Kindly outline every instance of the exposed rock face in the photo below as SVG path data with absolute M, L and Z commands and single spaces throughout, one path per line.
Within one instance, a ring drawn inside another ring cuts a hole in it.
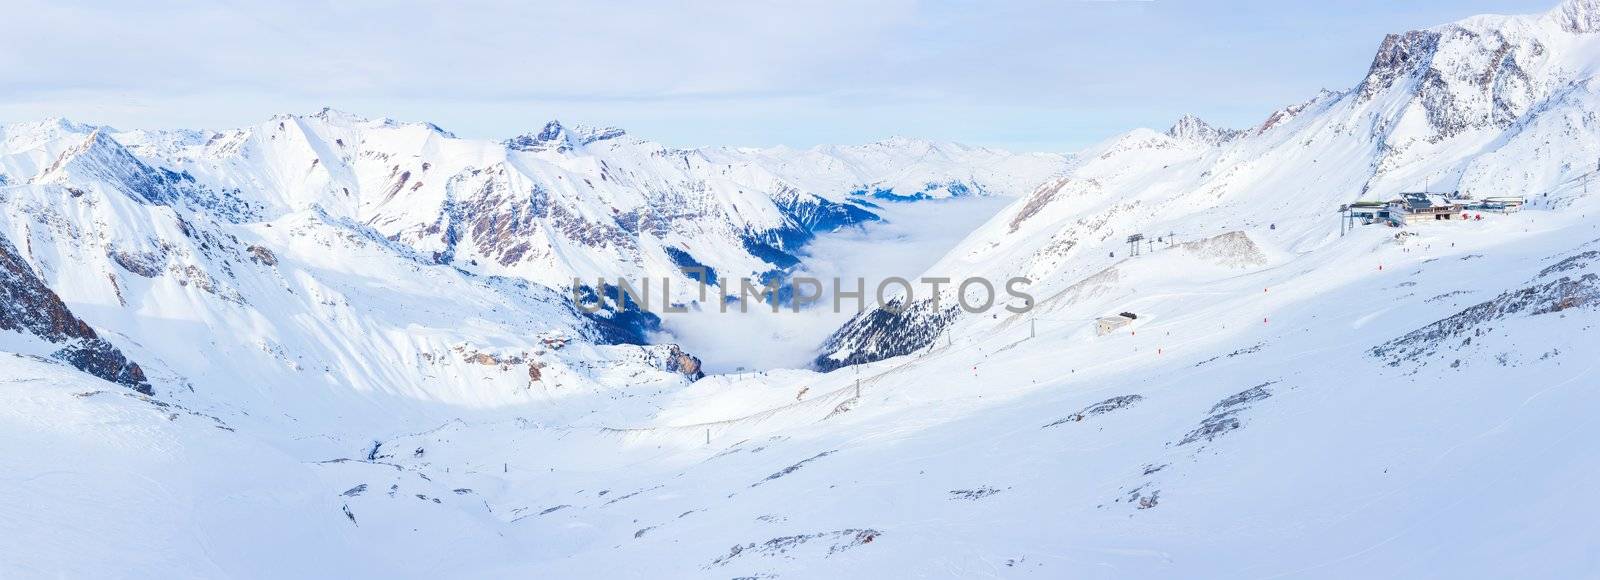
M 276 256 L 270 249 L 257 245 L 251 245 L 246 249 L 250 254 L 250 259 L 260 264 L 268 266 L 276 266 L 278 262 Z
M 1563 83 L 1537 73 L 1550 65 L 1549 38 L 1517 26 L 1493 26 L 1470 20 L 1431 29 L 1388 35 L 1381 44 L 1365 79 L 1357 90 L 1357 98 L 1363 102 L 1388 95 L 1406 99 L 1424 115 L 1432 132 L 1426 140 L 1436 142 L 1477 129 L 1508 129 Z M 1595 0 L 1572 1 L 1546 14 L 1545 18 L 1557 20 L 1567 32 L 1577 32 L 1597 22 Z M 1382 120 L 1379 128 L 1387 133 L 1399 124 L 1393 120 Z M 1404 140 L 1388 143 L 1392 146 L 1405 146 Z
M 1564 276 L 1558 279 L 1502 293 L 1496 297 L 1373 348 L 1370 355 L 1383 359 L 1391 366 L 1398 366 L 1407 361 L 1417 361 L 1441 351 L 1471 344 L 1473 338 L 1483 334 L 1483 325 L 1515 315 L 1534 316 L 1558 312 L 1572 308 L 1594 308 L 1600 305 L 1600 274 L 1589 272 L 1576 277 Z
M 689 354 L 676 345 L 666 345 L 667 353 L 666 370 L 679 373 L 689 377 L 691 381 L 700 379 L 705 376 L 701 369 L 702 363 L 700 359 Z
M 1368 99 L 1380 92 L 1394 85 L 1396 81 L 1414 74 L 1426 67 L 1430 61 L 1438 45 L 1440 34 L 1436 32 L 1419 30 L 1398 34 L 1387 34 L 1379 47 L 1367 74 L 1357 91 L 1362 99 Z
M 153 390 L 139 365 L 130 361 L 113 345 L 97 336 L 92 328 L 72 314 L 58 296 L 37 277 L 6 238 L 0 236 L 0 329 L 26 332 L 63 347 L 52 355 L 87 373 L 128 387 L 145 394 L 151 394 Z
M 77 145 L 64 151 L 49 168 L 33 179 L 37 182 L 80 182 L 97 179 L 126 189 L 129 194 L 150 203 L 165 204 L 180 196 L 179 190 L 192 184 L 193 178 L 189 175 L 151 167 L 138 159 L 98 127 Z
M 1578 308 L 1600 308 L 1600 273 L 1594 272 L 1600 264 L 1600 251 L 1588 250 L 1575 253 L 1544 268 L 1524 287 L 1504 292 L 1494 298 L 1467 308 L 1453 315 L 1371 348 L 1371 355 L 1385 360 L 1390 366 L 1399 366 L 1407 362 L 1419 362 L 1438 353 L 1456 351 L 1473 346 L 1476 338 L 1480 343 L 1491 333 L 1490 323 L 1515 316 L 1538 316 Z
M 1132 394 L 1113 397 L 1088 406 L 1066 417 L 1045 425 L 1041 428 L 1055 427 L 1071 422 L 1080 422 L 1088 418 L 1116 411 L 1133 405 L 1143 400 L 1142 395 Z
M 1075 182 L 1071 178 L 1063 177 L 1054 179 L 1039 186 L 1028 196 L 1028 200 L 1016 213 L 1010 222 L 1010 232 L 1016 232 L 1024 222 L 1052 204 L 1058 197 Z
M 831 555 L 846 551 L 856 547 L 872 543 L 883 532 L 873 529 L 851 529 L 803 534 L 773 538 L 760 543 L 735 544 L 728 553 L 718 557 L 702 568 L 709 569 L 714 566 L 725 566 L 738 559 L 752 557 L 771 557 L 798 550 L 808 543 L 827 544 L 825 554 Z
M 1272 397 L 1274 392 L 1266 388 L 1274 383 L 1269 381 L 1228 397 L 1213 406 L 1209 415 L 1201 421 L 1200 425 L 1188 433 L 1176 445 L 1183 446 L 1198 442 L 1209 442 L 1222 435 L 1240 428 L 1243 424 L 1240 416 L 1241 412 L 1249 408 L 1251 404 Z
M 165 269 L 168 257 L 163 253 L 145 253 L 131 252 L 114 248 L 107 250 L 107 255 L 119 266 L 131 273 L 147 278 L 154 278 L 160 275 Z
M 610 258 L 631 261 L 648 249 L 637 242 L 644 237 L 668 237 L 675 232 L 695 232 L 724 220 L 726 210 L 714 196 L 707 195 L 705 183 L 677 183 L 670 189 L 647 183 L 628 183 L 646 190 L 646 205 L 605 215 L 584 206 L 592 201 L 571 199 L 539 183 L 530 183 L 527 177 L 505 162 L 482 169 L 472 168 L 450 178 L 440 214 L 409 243 L 439 246 L 432 254 L 438 263 L 460 263 L 463 249 L 505 268 L 561 261 L 560 245 L 551 245 L 550 239 L 567 241 Z M 778 215 L 773 228 L 738 228 L 730 222 L 730 241 L 739 241 L 753 256 L 764 260 L 799 261 L 791 253 L 820 233 L 879 219 L 875 213 L 853 204 L 835 202 L 789 187 L 779 186 L 769 199 Z M 603 177 L 602 183 L 622 183 L 623 177 Z M 683 151 L 662 154 L 688 156 Z

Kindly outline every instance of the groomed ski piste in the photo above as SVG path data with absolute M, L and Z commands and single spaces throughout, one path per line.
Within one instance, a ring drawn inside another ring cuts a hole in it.
M 115 142 L 68 131 L 25 147 L 8 127 L 0 231 L 28 267 L 0 277 L 43 281 L 66 305 L 41 321 L 68 326 L 66 307 L 143 368 L 154 396 L 70 367 L 53 335 L 23 328 L 0 332 L 0 577 L 771 578 L 1594 577 L 1600 505 L 1584 492 L 1600 475 L 1600 456 L 1587 449 L 1600 435 L 1600 332 L 1600 84 L 1600 2 L 1569 0 L 1545 15 L 1476 18 L 1388 39 L 1362 85 L 1297 105 L 1242 133 L 1134 131 L 1074 156 L 1071 170 L 1020 196 L 927 271 L 931 276 L 1033 277 L 1031 311 L 956 315 L 921 346 L 898 354 L 848 331 L 821 357 L 870 352 L 879 359 L 834 370 L 776 369 L 693 377 L 698 362 L 671 345 L 611 344 L 555 290 L 496 269 L 450 263 L 329 207 L 280 207 L 258 219 L 218 219 L 179 200 L 133 195 L 143 164 Z M 1339 206 L 1422 189 L 1481 197 L 1523 195 L 1523 210 L 1409 219 L 1404 228 L 1341 222 Z M 1102 335 L 1095 321 L 1123 311 L 1138 318 Z M 1485 66 L 1504 82 L 1473 85 Z M 1136 257 L 1124 239 L 1147 235 Z

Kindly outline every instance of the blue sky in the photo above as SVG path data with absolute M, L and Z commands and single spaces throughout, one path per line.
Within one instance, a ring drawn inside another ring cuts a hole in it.
M 854 143 L 901 135 L 1026 150 L 1071 151 L 1135 126 L 1165 127 L 1186 111 L 1229 127 L 1254 125 L 1275 108 L 1359 82 L 1383 34 L 1439 24 L 1479 13 L 1529 13 L 1550 9 L 1557 0 L 1345 1 L 1340 2 L 1047 0 L 1010 2 L 888 0 L 780 2 L 412 2 L 150 2 L 136 9 L 119 2 L 13 0 L 0 41 L 0 122 L 59 116 L 126 128 L 243 126 L 279 112 L 312 112 L 327 105 L 365 115 L 432 121 L 463 136 L 501 138 L 536 128 L 548 120 L 621 126 L 638 135 L 677 146 Z

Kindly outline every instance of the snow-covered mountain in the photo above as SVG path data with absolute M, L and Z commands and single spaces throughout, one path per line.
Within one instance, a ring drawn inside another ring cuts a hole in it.
M 651 316 L 632 312 L 581 312 L 566 292 L 573 276 L 661 276 L 700 263 L 725 273 L 761 273 L 794 266 L 792 250 L 820 231 L 876 218 L 875 205 L 923 166 L 922 179 L 951 185 L 939 196 L 1017 194 L 1016 184 L 1059 170 L 1067 156 L 1024 155 L 907 140 L 803 151 L 732 149 L 674 150 L 608 130 L 569 129 L 553 123 L 539 133 L 501 142 L 460 140 L 433 125 L 362 119 L 333 110 L 307 116 L 284 116 L 238 131 L 125 132 L 58 119 L 0 126 L 0 349 L 25 356 L 24 368 L 54 359 L 137 392 L 135 405 L 184 410 L 222 428 L 294 447 L 297 457 L 337 455 L 462 414 L 595 427 L 645 420 L 666 396 L 703 375 L 700 360 L 671 344 L 644 345 Z
M 1239 230 L 1266 251 L 1295 255 L 1339 242 L 1339 206 L 1361 200 L 1388 200 L 1405 191 L 1437 191 L 1468 196 L 1535 195 L 1541 203 L 1564 204 L 1567 194 L 1600 167 L 1600 36 L 1589 28 L 1596 1 L 1572 0 L 1545 14 L 1529 16 L 1481 16 L 1429 29 L 1389 35 L 1382 42 L 1365 78 L 1351 90 L 1326 93 L 1276 112 L 1258 126 L 1242 131 L 1221 130 L 1187 116 L 1163 134 L 1147 129 L 1133 130 L 1080 153 L 1078 165 L 1065 176 L 1047 181 L 968 238 L 931 272 L 959 279 L 977 274 L 1001 280 L 1022 275 L 1038 282 L 1035 294 L 1048 310 L 1055 298 L 1074 295 L 1103 277 L 1111 277 L 1131 251 L 1125 239 L 1138 233 L 1159 247 Z M 935 310 L 930 297 L 904 315 L 867 312 L 832 338 L 819 362 L 825 368 L 908 353 L 932 344 L 951 320 L 961 318 L 951 294 Z
M 856 148 L 670 151 L 609 131 L 556 126 L 502 143 L 457 140 L 435 127 L 325 115 L 284 117 L 238 132 L 121 133 L 59 121 L 5 127 L 0 149 L 0 282 L 18 302 L 0 310 L 0 538 L 0 574 L 9 577 L 949 577 L 1592 577 L 1596 504 L 1581 492 L 1600 475 L 1596 426 L 1600 264 L 1600 177 L 1600 0 L 1569 0 L 1544 15 L 1479 17 L 1384 39 L 1367 76 L 1350 91 L 1324 93 L 1236 133 L 1187 118 L 1166 133 L 1136 129 L 1066 160 L 894 141 Z M 875 191 L 955 194 L 937 185 L 964 175 L 967 190 L 1004 195 L 1034 163 L 1056 167 L 928 272 L 941 277 L 1031 278 L 1032 312 L 970 314 L 918 299 L 906 314 L 872 310 L 839 331 L 818 364 L 835 372 L 796 369 L 700 377 L 695 358 L 670 345 L 619 345 L 634 328 L 627 313 L 582 314 L 533 267 L 610 276 L 673 266 L 669 245 L 727 272 L 764 271 L 743 240 L 803 230 L 788 200 L 869 211 Z M 1338 206 L 1424 188 L 1473 196 L 1525 195 L 1523 212 L 1345 229 Z M 151 397 L 62 352 L 96 337 L 143 371 Z M 1138 318 L 1102 335 L 1095 319 L 1122 311 Z
M 334 217 L 356 221 L 439 262 L 477 273 L 519 277 L 554 287 L 569 286 L 574 277 L 683 277 L 674 299 L 690 300 L 682 268 L 702 265 L 736 278 L 787 270 L 797 260 L 792 253 L 818 233 L 876 219 L 875 202 L 969 195 L 1021 195 L 1042 179 L 1063 172 L 1071 158 L 1059 155 L 1021 154 L 899 138 L 862 146 L 793 149 L 671 148 L 610 128 L 566 127 L 558 122 L 502 142 L 460 139 L 432 124 L 367 119 L 326 109 L 314 115 L 284 115 L 255 126 L 225 132 L 132 132 L 113 135 L 147 163 L 178 173 L 206 192 L 198 205 L 231 222 L 254 222 L 319 207 Z
M 316 370 L 325 382 L 383 390 L 428 377 L 429 348 L 477 353 L 479 344 L 523 336 L 502 346 L 516 365 L 544 365 L 529 355 L 550 342 L 643 343 L 654 321 L 638 313 L 581 314 L 567 304 L 572 279 L 678 276 L 674 300 L 699 298 L 680 269 L 700 265 L 732 275 L 767 274 L 793 268 L 799 259 L 788 253 L 817 232 L 877 218 L 869 191 L 889 191 L 912 176 L 956 185 L 942 195 L 1017 194 L 1018 184 L 1058 170 L 1068 157 L 1025 155 L 900 139 L 858 147 L 821 147 L 806 151 L 743 149 L 676 150 L 627 136 L 618 130 L 569 129 L 552 122 L 540 132 L 501 142 L 462 140 L 431 124 L 370 120 L 326 109 L 313 116 L 279 116 L 261 125 L 233 131 L 122 132 L 58 119 L 0 127 L 3 231 L 22 247 L 17 264 L 34 270 L 76 310 L 95 309 L 90 322 L 136 344 L 176 338 L 166 319 L 197 321 L 186 338 L 144 355 L 181 385 L 211 374 L 226 383 L 254 358 L 272 370 L 263 376 L 294 383 Z M 444 343 L 420 349 L 411 337 L 397 344 L 383 335 L 418 324 L 441 328 L 476 315 L 486 303 L 494 331 L 485 336 L 445 332 Z M 251 353 L 222 369 L 197 359 L 190 368 L 173 368 L 195 351 L 187 339 Z M 551 382 L 507 367 L 503 395 Z M 397 354 L 392 365 L 354 368 L 344 362 L 373 350 Z M 648 355 L 694 375 L 699 362 L 674 350 Z M 388 278 L 416 283 L 414 293 L 361 290 Z M 285 314 L 322 312 L 349 309 L 338 325 L 318 315 L 302 320 Z M 481 392 L 429 396 L 482 398 Z M 393 365 L 412 369 L 396 377 Z

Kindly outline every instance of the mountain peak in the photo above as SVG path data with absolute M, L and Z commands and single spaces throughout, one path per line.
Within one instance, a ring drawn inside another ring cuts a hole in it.
M 929 143 L 926 141 L 898 135 L 894 135 L 880 140 L 876 143 L 887 146 L 902 147 Z
M 1166 135 L 1175 139 L 1212 145 L 1219 145 L 1232 140 L 1244 133 L 1238 130 L 1215 127 L 1197 116 L 1190 114 L 1186 114 L 1181 117 L 1166 131 Z
M 1414 30 L 1401 34 L 1390 34 L 1386 35 L 1374 57 L 1368 72 L 1359 89 L 1362 99 L 1369 98 L 1376 93 L 1393 85 L 1396 80 L 1424 67 L 1429 61 L 1436 50 L 1441 36 L 1439 32 L 1424 30 Z
M 552 141 L 565 138 L 566 130 L 565 126 L 557 119 L 551 119 L 534 138 L 540 141 Z
M 52 117 L 37 121 L 19 122 L 0 126 L 0 138 L 6 149 L 17 150 L 32 148 L 51 141 L 74 135 L 86 135 L 100 128 L 94 125 L 78 123 L 62 117 Z
M 319 111 L 310 117 L 332 122 L 344 124 L 357 124 L 369 122 L 369 119 L 356 114 L 328 107 L 324 107 Z
M 175 193 L 174 187 L 191 178 L 186 175 L 157 169 L 143 162 L 110 135 L 110 130 L 103 127 L 96 127 L 78 143 L 62 151 L 49 167 L 29 180 L 33 183 L 90 183 L 96 181 L 121 190 L 146 202 L 160 204 L 167 203 Z
M 568 128 L 558 120 L 552 120 L 536 133 L 527 133 L 514 137 L 503 142 L 506 147 L 520 151 L 534 151 L 555 150 L 559 152 L 566 152 L 595 142 L 618 138 L 627 134 L 623 129 L 612 127 L 592 127 L 579 125 Z
M 352 128 L 390 128 L 419 127 L 447 138 L 457 138 L 454 134 L 431 122 L 402 122 L 388 117 L 372 118 L 330 107 L 324 107 L 317 112 L 308 115 L 292 114 L 278 114 L 271 117 L 268 121 L 303 120 L 311 120 L 328 126 Z
M 909 137 L 899 135 L 895 135 L 875 142 L 872 144 L 880 147 L 903 150 L 928 151 L 939 148 L 939 144 L 929 140 Z
M 74 145 L 62 151 L 52 165 L 43 171 L 36 178 L 41 179 L 61 172 L 73 161 L 80 158 L 95 156 L 106 158 L 120 158 L 124 156 L 131 157 L 122 146 L 109 136 L 108 132 L 98 127 L 94 127 L 79 141 Z
M 65 117 L 56 116 L 47 118 L 38 124 L 42 127 L 47 127 L 59 129 L 67 132 L 78 133 L 90 132 L 98 128 L 98 126 L 75 122 Z

